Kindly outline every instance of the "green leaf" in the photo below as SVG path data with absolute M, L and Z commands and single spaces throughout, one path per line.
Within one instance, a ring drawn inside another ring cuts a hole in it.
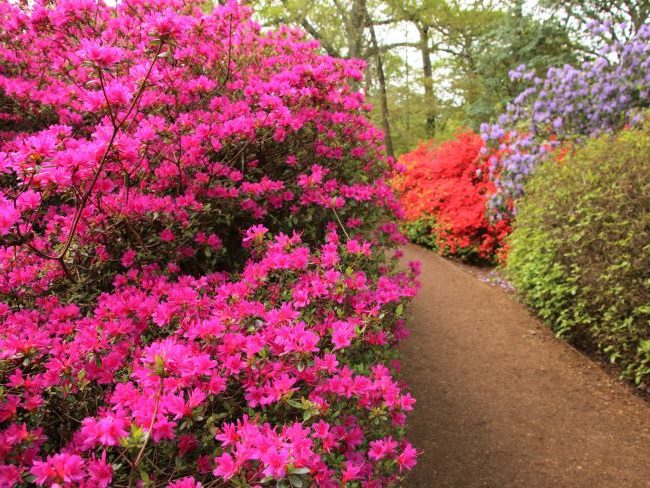
M 149 476 L 147 472 L 143 470 L 140 470 L 140 478 L 143 482 L 145 486 L 149 486 L 150 484 L 150 480 Z
M 290 475 L 289 474 L 288 479 L 290 483 L 293 488 L 302 488 L 303 486 L 303 482 L 301 478 L 300 478 L 296 476 Z
M 304 404 L 297 400 L 293 399 L 289 399 L 288 401 L 287 399 L 287 403 L 292 406 L 299 409 L 305 409 L 306 407 Z

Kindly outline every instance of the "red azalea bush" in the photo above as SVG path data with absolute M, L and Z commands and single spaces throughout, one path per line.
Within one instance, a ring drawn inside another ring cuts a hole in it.
M 414 401 L 394 377 L 397 364 L 391 361 L 395 342 L 404 336 L 403 305 L 415 292 L 415 264 L 408 273 L 396 271 L 394 247 L 404 240 L 391 220 L 399 208 L 385 179 L 392 168 L 382 155 L 380 134 L 366 120 L 367 105 L 347 81 L 361 79 L 360 64 L 319 55 L 317 46 L 292 29 L 263 33 L 245 8 L 231 2 L 205 14 L 192 0 L 133 0 L 110 7 L 92 0 L 38 1 L 0 4 L 0 354 L 0 486 L 172 486 L 176 487 L 273 485 L 338 487 L 348 482 L 365 487 L 394 485 L 415 462 L 415 449 L 403 438 L 405 418 Z
M 486 206 L 488 197 L 495 190 L 489 178 L 487 157 L 483 155 L 485 145 L 481 137 L 470 131 L 458 133 L 453 139 L 438 144 L 423 142 L 414 150 L 402 156 L 400 161 L 405 171 L 393 179 L 393 186 L 399 192 L 405 211 L 405 226 L 407 234 L 413 241 L 436 248 L 443 254 L 469 259 L 492 260 L 503 245 L 503 241 L 509 231 L 508 221 L 491 222 L 487 217 Z

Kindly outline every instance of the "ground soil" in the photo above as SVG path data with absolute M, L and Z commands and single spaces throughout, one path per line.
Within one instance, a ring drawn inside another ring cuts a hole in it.
M 557 339 L 510 294 L 499 288 L 482 282 L 467 270 L 419 247 L 409 245 L 405 250 L 405 260 L 421 260 L 423 267 L 421 292 L 410 308 L 411 337 L 403 343 L 403 375 L 418 402 L 410 418 L 409 437 L 422 453 L 418 465 L 403 487 L 590 487 L 650 487 L 650 405 L 632 393 L 628 387 L 604 371 L 599 364 Z

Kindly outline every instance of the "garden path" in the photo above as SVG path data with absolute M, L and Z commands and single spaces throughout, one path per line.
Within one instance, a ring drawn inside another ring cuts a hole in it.
M 555 487 L 650 487 L 650 406 L 591 360 L 556 338 L 511 296 L 499 288 L 483 283 L 465 269 L 421 248 L 410 245 L 405 248 L 405 260 L 421 260 L 423 267 L 421 292 L 410 308 L 411 337 L 403 343 L 403 374 L 418 402 L 410 419 L 410 438 L 422 453 L 418 465 L 404 486 L 408 488 L 425 487 L 515 487 L 532 488 Z

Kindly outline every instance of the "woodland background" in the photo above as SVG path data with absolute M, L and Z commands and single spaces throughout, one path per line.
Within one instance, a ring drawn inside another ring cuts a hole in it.
M 268 27 L 287 24 L 300 26 L 321 43 L 322 48 L 331 56 L 366 60 L 367 67 L 362 87 L 374 107 L 373 118 L 384 131 L 388 155 L 398 155 L 411 149 L 421 140 L 450 138 L 461 126 L 477 130 L 481 123 L 494 120 L 524 87 L 522 80 L 510 80 L 509 72 L 523 64 L 544 76 L 549 67 L 580 63 L 593 57 L 598 49 L 587 32 L 589 23 L 611 19 L 610 36 L 621 41 L 629 39 L 650 16 L 650 3 L 644 1 L 580 0 L 503 1 L 411 0 L 325 0 L 316 2 L 308 0 L 252 0 L 259 22 Z

